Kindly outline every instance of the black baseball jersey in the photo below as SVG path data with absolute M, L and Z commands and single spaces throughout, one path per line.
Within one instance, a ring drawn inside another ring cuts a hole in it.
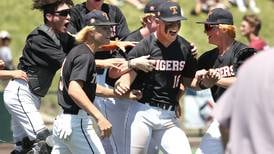
M 177 97 L 179 90 L 180 84 L 183 77 L 194 78 L 197 66 L 197 64 L 191 53 L 191 48 L 190 43 L 183 38 L 178 36 L 176 40 L 167 47 L 163 46 L 157 39 L 153 33 L 150 36 L 144 39 L 135 47 L 130 51 L 128 55 L 130 59 L 146 55 L 150 55 L 150 59 L 156 60 L 155 70 L 147 73 L 138 70 L 138 77 L 140 73 L 144 76 L 143 81 L 139 82 L 143 84 L 140 87 L 143 94 L 143 98 L 139 102 L 160 103 L 175 105 L 179 103 L 177 101 Z
M 221 75 L 223 77 L 232 77 L 236 76 L 237 71 L 239 67 L 244 61 L 255 53 L 255 51 L 253 48 L 249 48 L 245 45 L 237 41 L 234 41 L 228 51 L 223 55 L 219 55 L 219 52 L 218 47 L 206 52 L 198 58 L 198 68 L 201 69 L 205 69 L 207 70 L 211 68 L 217 69 L 217 70 Z M 221 87 L 215 86 L 214 85 L 211 89 L 212 95 L 215 101 L 219 98 L 226 89 Z
M 60 81 L 58 91 L 58 102 L 62 107 L 65 112 L 72 113 L 78 113 L 79 107 L 74 102 L 68 94 L 68 86 L 71 80 L 72 81 L 79 80 L 84 82 L 83 89 L 86 94 L 91 101 L 93 102 L 94 98 L 95 98 L 96 88 L 96 67 L 94 55 L 90 50 L 85 44 L 80 44 L 72 49 L 70 53 L 67 56 L 62 67 Z
M 39 96 L 45 96 L 51 84 L 53 78 L 56 72 L 61 66 L 66 54 L 63 52 L 62 47 L 59 40 L 51 28 L 45 25 L 41 25 L 43 26 L 38 27 L 31 32 L 27 37 L 25 46 L 23 50 L 23 53 L 19 60 L 18 69 L 25 71 L 28 75 L 29 81 L 28 81 L 30 89 L 32 92 Z
M 128 25 L 127 24 L 126 19 L 119 8 L 116 6 L 104 3 L 103 2 L 101 9 L 104 12 L 108 15 L 110 22 L 114 22 L 119 24 L 116 26 L 113 27 L 115 28 L 111 31 L 113 32 L 111 38 L 119 38 L 119 39 L 127 36 L 129 33 Z M 84 16 L 89 13 L 89 11 L 86 7 L 86 2 L 79 4 L 71 8 L 71 27 L 70 31 L 74 33 L 80 31 L 85 25 Z
M 114 22 L 119 24 L 117 25 L 112 27 L 111 40 L 115 40 L 116 38 L 120 39 L 126 37 L 129 33 L 128 25 L 127 24 L 126 19 L 119 8 L 116 6 L 104 3 L 103 2 L 101 9 L 104 12 L 108 15 L 110 22 Z M 68 31 L 74 34 L 80 31 L 85 25 L 84 16 L 89 13 L 89 11 L 86 7 L 86 2 L 80 4 L 78 4 L 71 8 L 71 12 L 70 17 L 71 15 L 70 24 L 68 28 Z M 66 53 L 68 53 L 76 44 L 74 38 L 67 34 L 61 34 L 61 42 Z M 101 52 L 97 52 L 95 55 L 96 59 L 104 59 L 111 58 L 112 56 L 109 51 L 105 51 Z M 97 69 L 97 74 L 102 74 L 104 71 L 104 69 Z
M 143 38 L 143 37 L 140 32 L 140 29 L 142 28 L 138 28 L 138 29 L 130 33 L 127 37 L 122 40 L 125 41 L 136 41 L 138 42 L 142 40 Z M 113 57 L 118 58 L 124 58 L 128 60 L 128 52 L 133 48 L 131 47 L 126 47 L 126 52 L 119 50 L 117 50 L 117 51 L 113 53 Z M 142 78 L 141 74 L 138 76 L 137 77 L 133 83 L 131 87 L 133 89 L 140 89 L 139 87 L 141 84 L 142 79 L 140 78 Z M 106 78 L 106 83 L 114 87 L 114 85 L 117 80 L 118 79 L 113 79 L 108 77 L 108 75 L 106 76 L 107 80 Z

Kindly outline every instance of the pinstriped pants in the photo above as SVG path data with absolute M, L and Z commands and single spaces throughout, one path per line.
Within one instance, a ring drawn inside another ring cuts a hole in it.
M 30 140 L 32 140 L 36 139 L 36 137 L 37 133 L 45 129 L 46 129 L 46 127 L 39 112 L 39 110 L 41 102 L 41 98 L 30 91 L 28 84 L 26 81 L 18 79 L 14 79 L 16 80 L 10 80 L 7 86 L 4 91 L 4 99 L 5 105 L 8 111 L 11 115 L 11 125 L 13 133 L 13 137 L 15 142 L 21 141 L 24 137 L 28 136 Z

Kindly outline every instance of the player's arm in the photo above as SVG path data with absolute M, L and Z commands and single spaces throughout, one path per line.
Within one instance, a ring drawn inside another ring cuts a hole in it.
M 20 70 L 0 70 L 0 79 L 21 79 L 27 81 L 27 75 L 24 71 Z
M 101 131 L 101 137 L 109 137 L 111 134 L 111 130 L 112 126 L 110 123 L 103 115 L 95 106 L 89 99 L 85 92 L 84 92 L 82 88 L 83 86 L 83 81 L 77 80 L 78 81 L 72 80 L 74 81 L 70 81 L 68 88 L 68 94 L 77 105 L 84 110 L 89 114 L 93 116 L 97 122 L 99 127 Z
M 183 84 L 195 90 L 201 90 L 213 87 L 220 79 L 221 78 L 219 73 L 215 70 L 214 69 L 204 70 L 205 69 L 197 71 L 194 78 L 190 78 L 184 77 L 183 80 Z
M 129 91 L 130 89 L 131 84 L 132 84 L 135 79 L 137 75 L 137 73 L 133 70 L 131 71 L 130 71 L 122 75 L 116 82 L 114 88 L 114 92 L 118 94 L 119 95 L 123 95 Z
M 132 91 L 128 92 L 125 94 L 121 96 L 114 92 L 114 89 L 107 88 L 102 86 L 98 84 L 97 83 L 96 90 L 96 95 L 103 97 L 110 97 L 121 98 L 136 99 L 140 99 L 142 95 L 141 96 L 141 92 L 137 91 Z
M 119 69 L 119 66 L 126 62 L 127 61 L 123 58 L 111 58 L 107 59 L 97 59 L 95 60 L 96 64 L 96 67 L 101 68 L 114 68 Z
M 223 88 L 227 88 L 233 84 L 236 80 L 236 77 L 225 77 L 227 78 L 222 78 L 216 82 L 216 85 Z
M 121 65 L 117 68 L 111 68 L 109 71 L 109 77 L 114 79 L 118 78 L 122 75 L 132 70 L 133 69 L 140 70 L 146 72 L 152 71 L 154 69 L 155 65 L 155 60 L 151 60 L 147 59 L 151 56 L 147 55 L 139 57 L 126 61 Z

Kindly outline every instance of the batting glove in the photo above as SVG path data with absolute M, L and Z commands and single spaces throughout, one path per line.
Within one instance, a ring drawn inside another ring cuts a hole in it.
M 62 122 L 60 126 L 59 124 L 59 131 L 58 136 L 59 138 L 64 140 L 68 140 L 72 132 L 71 119 L 71 115 L 69 114 L 65 114 L 61 115 L 61 116 L 59 120 L 63 121 Z

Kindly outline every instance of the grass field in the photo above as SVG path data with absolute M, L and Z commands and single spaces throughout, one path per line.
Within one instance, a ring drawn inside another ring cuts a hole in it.
M 26 0 L 22 1 L 14 0 L 1 0 L 0 5 L 1 14 L 0 17 L 0 30 L 4 29 L 10 31 L 12 38 L 12 43 L 11 45 L 13 53 L 14 59 L 14 63 L 17 64 L 22 51 L 27 34 L 31 32 L 36 26 L 42 24 L 43 21 L 41 13 L 37 11 L 31 10 L 31 4 L 32 0 Z M 213 47 L 207 43 L 207 39 L 205 34 L 203 32 L 203 26 L 196 24 L 196 21 L 200 21 L 205 20 L 207 16 L 203 14 L 197 17 L 195 16 L 191 16 L 189 12 L 194 6 L 193 0 L 179 0 L 179 2 L 184 11 L 184 15 L 189 19 L 183 22 L 181 30 L 181 35 L 191 42 L 195 43 L 198 48 L 199 54 Z M 263 27 L 261 31 L 261 35 L 265 38 L 270 45 L 274 45 L 274 39 L 273 34 L 274 28 L 271 24 L 273 21 L 272 15 L 274 3 L 270 0 L 257 0 L 258 6 L 261 10 L 261 13 L 259 15 L 263 22 Z M 133 30 L 140 26 L 140 17 L 142 14 L 142 12 L 137 10 L 132 5 L 126 4 L 121 7 L 122 12 L 125 14 L 130 29 Z M 44 105 L 55 108 L 56 104 L 56 99 L 55 95 L 48 95 L 42 100 L 45 102 L 51 102 L 49 103 L 42 103 Z M 243 14 L 239 13 L 236 7 L 232 7 L 231 10 L 234 16 L 235 24 L 238 28 Z M 57 75 L 54 80 L 53 84 L 50 91 L 56 91 L 57 83 L 59 76 Z M 244 38 L 240 36 L 237 30 L 237 39 L 243 42 L 247 42 Z M 86 0 L 74 0 L 75 4 Z M 46 111 L 49 113 L 52 111 Z

